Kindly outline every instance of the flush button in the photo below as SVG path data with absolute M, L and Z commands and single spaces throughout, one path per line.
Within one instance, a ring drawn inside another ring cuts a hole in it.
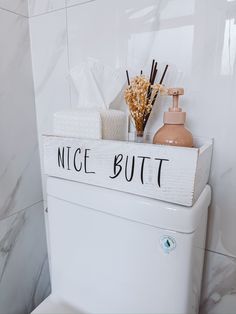
M 161 237 L 160 242 L 162 248 L 165 253 L 169 253 L 176 248 L 176 241 L 173 237 L 166 235 Z

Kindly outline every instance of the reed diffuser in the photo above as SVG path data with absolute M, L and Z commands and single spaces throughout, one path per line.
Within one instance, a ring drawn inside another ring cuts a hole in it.
M 163 85 L 162 85 L 169 65 L 166 65 L 163 73 L 159 82 L 160 83 L 156 83 L 156 78 L 158 71 L 157 67 L 158 63 L 153 59 L 149 78 L 143 74 L 141 70 L 140 75 L 136 76 L 130 80 L 128 69 L 126 72 L 128 85 L 125 91 L 125 99 L 129 109 L 132 120 L 135 126 L 136 131 L 137 141 L 142 142 L 144 131 L 152 110 L 157 98 L 158 94 L 165 94 L 166 90 Z

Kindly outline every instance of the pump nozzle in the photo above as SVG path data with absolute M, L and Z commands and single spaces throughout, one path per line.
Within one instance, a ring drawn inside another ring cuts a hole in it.
M 184 89 L 182 88 L 169 88 L 168 91 L 168 95 L 173 96 L 173 105 L 170 109 L 169 107 L 169 111 L 176 112 L 181 112 L 182 110 L 182 109 L 178 107 L 179 96 L 182 95 L 184 95 Z
M 169 88 L 168 91 L 168 95 L 173 96 L 173 103 L 172 107 L 170 107 L 168 112 L 165 112 L 164 117 L 164 123 L 169 124 L 184 124 L 186 119 L 186 113 L 181 111 L 183 110 L 182 109 L 178 107 L 179 97 L 180 95 L 184 95 L 184 89 L 182 88 Z

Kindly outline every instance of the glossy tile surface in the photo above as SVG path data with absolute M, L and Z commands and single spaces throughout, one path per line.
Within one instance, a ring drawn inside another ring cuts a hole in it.
M 0 177 L 0 314 L 27 314 L 47 296 L 50 290 L 48 264 L 45 236 L 45 231 L 38 143 L 35 106 L 30 45 L 29 22 L 28 18 L 17 12 L 13 13 L 4 9 L 0 9 L 0 40 L 1 44 L 0 55 Z M 18 1 L 7 1 L 12 4 Z
M 234 314 L 236 307 L 236 259 L 215 253 L 207 252 L 206 255 L 206 262 L 205 266 L 204 275 L 201 306 L 199 314 L 221 314 L 225 313 L 230 314 Z
M 0 8 L 2 8 L 13 12 L 19 14 L 26 16 L 28 16 L 28 0 L 0 0 Z
M 35 101 L 38 129 L 38 134 L 40 149 L 42 154 L 42 134 L 50 133 L 52 129 L 53 113 L 70 107 L 70 96 L 68 72 L 68 66 L 66 22 L 66 11 L 63 10 L 36 17 L 30 18 L 30 27 L 32 54 L 33 73 L 35 92 Z M 43 180 L 45 179 L 43 175 Z
M 42 193 L 40 175 L 39 157 L 37 135 L 36 118 L 34 104 L 34 94 L 31 63 L 29 34 L 28 19 L 24 17 L 0 9 L 0 36 L 1 46 L 5 48 L 0 50 L 0 142 L 1 146 L 0 153 L 0 219 L 17 211 L 21 210 L 42 199 Z M 8 36 L 6 36 L 6 29 L 8 29 Z
M 29 10 L 29 16 L 39 15 L 42 14 L 56 10 L 60 9 L 65 7 L 66 3 L 66 0 L 28 0 Z
M 66 0 L 66 3 L 67 7 L 79 4 L 83 4 L 94 1 L 98 1 L 96 0 Z
M 23 314 L 30 313 L 50 292 L 50 285 L 48 271 L 48 261 L 47 256 L 46 241 L 44 233 L 44 223 L 43 202 L 39 203 L 7 218 L 0 220 L 0 313 L 5 314 Z

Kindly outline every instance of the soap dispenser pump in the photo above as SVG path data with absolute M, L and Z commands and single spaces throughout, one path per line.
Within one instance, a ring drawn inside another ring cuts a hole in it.
M 184 125 L 186 120 L 186 112 L 182 112 L 182 109 L 178 107 L 179 96 L 184 94 L 184 88 L 168 88 L 168 95 L 173 97 L 173 102 L 172 107 L 169 108 L 169 111 L 164 113 L 164 125 L 156 133 L 153 139 L 153 144 L 160 144 L 176 146 L 189 147 L 193 147 L 193 138 L 191 133 L 186 129 Z

